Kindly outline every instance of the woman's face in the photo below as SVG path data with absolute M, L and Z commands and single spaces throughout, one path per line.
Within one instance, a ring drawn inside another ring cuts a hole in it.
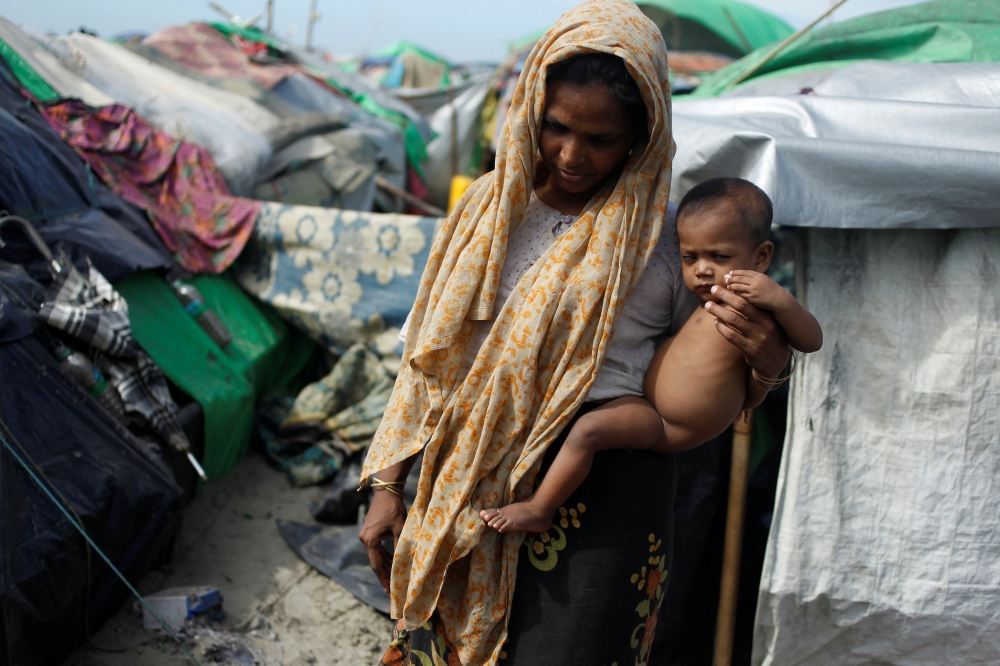
M 605 85 L 595 84 L 583 87 L 560 81 L 552 83 L 547 92 L 547 100 L 540 140 L 541 155 L 550 173 L 550 186 L 568 199 L 588 200 L 626 159 L 634 143 L 634 137 L 625 110 Z

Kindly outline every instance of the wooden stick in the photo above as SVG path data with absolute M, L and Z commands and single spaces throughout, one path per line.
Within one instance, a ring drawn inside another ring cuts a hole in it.
M 752 415 L 747 423 L 741 418 L 734 426 L 730 480 L 723 562 L 716 630 L 715 650 L 713 666 L 730 666 L 732 659 L 733 643 L 737 605 L 748 469 L 750 453 L 752 420 Z
M 726 90 L 730 89 L 748 78 L 780 53 L 792 43 L 797 40 L 821 21 L 846 2 L 848 0 L 839 0 L 833 4 L 817 18 L 781 42 L 762 59 L 724 86 Z
M 433 205 L 423 201 L 414 196 L 410 193 L 386 180 L 383 176 L 377 175 L 375 178 L 376 185 L 393 195 L 398 197 L 417 208 L 432 216 L 439 217 L 446 217 L 447 213 Z

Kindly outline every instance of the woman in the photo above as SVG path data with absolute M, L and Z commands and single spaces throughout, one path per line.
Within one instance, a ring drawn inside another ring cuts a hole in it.
M 377 489 L 361 535 L 374 569 L 390 594 L 398 632 L 384 663 L 418 663 L 434 655 L 465 665 L 492 664 L 506 656 L 518 663 L 611 663 L 611 659 L 647 661 L 670 550 L 671 456 L 610 452 L 567 505 L 564 529 L 588 522 L 599 528 L 539 535 L 519 558 L 524 534 L 491 531 L 479 518 L 480 509 L 521 500 L 530 494 L 545 457 L 575 415 L 605 399 L 642 393 L 642 379 L 657 337 L 687 313 L 672 218 L 668 234 L 659 233 L 667 217 L 672 153 L 666 50 L 658 28 L 626 0 L 592 0 L 568 12 L 542 37 L 523 68 L 500 141 L 495 171 L 474 183 L 436 236 L 408 327 L 403 364 L 388 408 L 362 471 Z M 744 351 L 752 368 L 772 377 L 788 358 L 773 321 L 730 293 L 723 298 L 747 318 L 715 308 L 723 334 Z M 414 503 L 408 515 L 397 492 L 420 451 L 424 453 Z M 619 577 L 623 586 L 648 596 L 644 606 L 609 603 Z M 570 581 L 581 566 L 603 584 L 574 587 Z M 395 539 L 391 570 L 381 540 Z M 561 631 L 538 631 L 538 620 L 557 625 L 562 618 Z M 556 576 L 531 582 L 532 570 Z M 606 498 L 590 506 L 579 497 Z

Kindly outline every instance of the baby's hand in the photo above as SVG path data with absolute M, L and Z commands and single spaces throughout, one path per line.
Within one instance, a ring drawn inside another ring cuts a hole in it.
M 788 292 L 770 278 L 762 273 L 749 270 L 734 270 L 724 276 L 728 289 L 744 298 L 754 306 L 773 311 L 780 309 L 783 301 L 789 297 Z

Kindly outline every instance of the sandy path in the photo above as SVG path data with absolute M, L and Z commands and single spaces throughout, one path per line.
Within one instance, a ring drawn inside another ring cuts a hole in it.
M 320 494 L 319 488 L 294 489 L 283 475 L 269 467 L 261 455 L 252 452 L 225 478 L 206 485 L 184 512 L 184 523 L 173 562 L 166 569 L 152 572 L 141 581 L 139 589 L 144 595 L 166 587 L 193 585 L 216 585 L 222 590 L 227 618 L 222 622 L 185 630 L 188 647 L 203 664 L 258 664 L 264 666 L 322 666 L 376 664 L 388 642 L 392 621 L 357 600 L 336 583 L 308 567 L 285 543 L 275 525 L 276 517 L 311 522 L 305 501 Z M 83 646 L 66 659 L 62 666 L 178 666 L 192 663 L 169 638 L 158 632 L 144 631 L 129 602 L 92 640 L 92 644 Z M 263 607 L 263 611 L 244 632 L 232 629 Z

